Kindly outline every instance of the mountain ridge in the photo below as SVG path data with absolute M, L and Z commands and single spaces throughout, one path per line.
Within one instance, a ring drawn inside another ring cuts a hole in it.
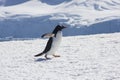
M 47 32 L 55 27 L 56 25 L 61 24 L 69 27 L 68 31 L 64 34 L 68 36 L 73 35 L 89 34 L 87 35 L 89 35 L 91 31 L 95 32 L 95 34 L 102 33 L 112 33 L 109 31 L 108 31 L 110 27 L 116 28 L 112 31 L 113 32 L 118 32 L 119 30 L 119 26 L 120 24 L 118 23 L 120 19 L 120 9 L 119 0 L 69 0 L 65 2 L 64 1 L 59 4 L 55 5 L 48 4 L 47 2 L 43 2 L 39 0 L 29 0 L 29 1 L 15 5 L 9 6 L 1 6 L 0 9 L 0 30 L 1 32 L 0 37 L 6 37 L 10 36 L 17 37 L 39 37 L 43 32 Z M 93 25 L 96 25 L 95 29 L 98 25 L 98 28 L 99 30 L 94 31 L 94 29 L 92 28 L 92 31 L 90 28 L 87 27 L 94 27 Z M 105 2 L 103 3 L 106 3 L 101 5 L 107 7 L 105 8 L 100 8 L 102 7 L 98 5 L 102 3 Z M 77 28 L 78 30 L 73 29 L 77 32 L 72 31 L 73 28 Z M 96 8 L 94 4 L 98 4 Z M 119 25 L 115 25 L 115 24 L 119 24 Z M 101 29 L 100 27 L 99 25 L 101 25 Z M 7 29 L 8 27 L 9 29 L 9 30 Z M 91 30 L 89 31 L 88 29 L 89 29 Z M 79 29 L 80 31 L 80 32 L 78 31 Z M 100 2 L 101 2 L 101 3 L 97 3 Z M 12 28 L 14 27 L 15 29 Z M 104 29 L 105 26 L 105 31 Z M 84 27 L 86 28 L 83 28 Z M 47 30 L 44 30 L 45 29 Z

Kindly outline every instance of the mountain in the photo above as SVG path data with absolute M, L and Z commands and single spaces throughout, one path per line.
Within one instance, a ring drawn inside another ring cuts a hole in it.
M 27 1 L 29 0 L 0 0 L 0 6 L 9 6 L 16 5 Z
M 119 32 L 120 30 L 119 25 L 120 27 L 120 1 L 118 0 L 53 0 L 28 0 L 30 1 L 21 0 L 21 2 L 20 2 L 16 0 L 16 1 L 11 4 L 13 5 L 4 5 L 0 7 L 0 37 L 3 38 L 11 36 L 11 37 L 18 38 L 33 38 L 40 37 L 40 35 L 46 32 L 50 32 L 57 24 L 61 24 L 70 27 L 64 31 L 65 36 L 77 35 L 86 34 L 91 34 L 108 33 Z M 5 0 L 7 1 L 4 3 L 9 3 L 9 0 Z

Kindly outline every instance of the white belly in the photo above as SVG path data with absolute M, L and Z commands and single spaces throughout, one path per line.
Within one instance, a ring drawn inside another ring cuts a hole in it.
M 52 55 L 56 53 L 55 52 L 59 49 L 58 48 L 60 45 L 62 38 L 62 33 L 63 32 L 59 31 L 56 36 L 57 37 L 53 37 L 53 41 L 50 51 L 47 52 L 48 55 Z

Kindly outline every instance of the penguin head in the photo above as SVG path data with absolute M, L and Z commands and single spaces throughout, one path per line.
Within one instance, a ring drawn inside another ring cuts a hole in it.
M 68 28 L 62 25 L 61 28 L 63 29 Z
M 63 29 L 68 28 L 62 25 L 61 27 L 61 25 L 57 25 L 53 31 L 52 33 L 56 35 L 58 31 L 62 31 Z
M 57 25 L 55 29 L 58 31 L 60 31 L 65 28 L 66 28 L 66 27 L 62 25 L 63 26 Z
M 57 25 L 53 31 L 54 35 L 55 34 L 59 31 L 61 31 L 65 28 L 67 27 L 63 26 Z

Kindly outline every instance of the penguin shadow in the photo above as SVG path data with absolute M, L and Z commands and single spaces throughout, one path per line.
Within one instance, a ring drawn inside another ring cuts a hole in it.
M 39 58 L 35 60 L 35 62 L 39 62 L 51 60 L 50 58 L 48 59 L 43 58 Z

